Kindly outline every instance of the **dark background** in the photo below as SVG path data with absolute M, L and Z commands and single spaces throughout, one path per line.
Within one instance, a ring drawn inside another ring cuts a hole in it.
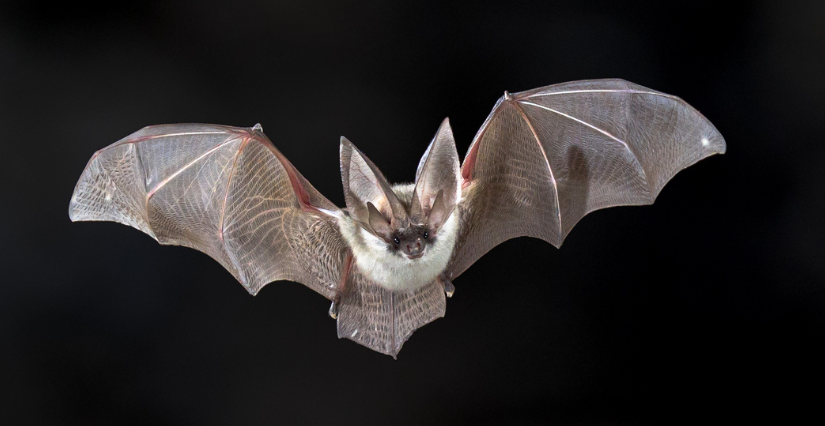
M 786 2 L 761 2 L 733 8 L 723 2 L 581 3 L 399 3 L 257 2 L 237 0 L 222 4 L 198 1 L 95 5 L 23 2 L 0 5 L 0 175 L 3 197 L 0 207 L 0 424 L 560 424 L 564 425 L 667 424 L 710 419 L 731 421 L 821 414 L 825 326 L 825 264 L 823 258 L 825 195 L 825 6 Z M 66 209 L 75 183 L 91 153 L 148 124 L 202 122 L 250 126 L 260 121 L 270 138 L 314 186 L 339 206 L 343 204 L 338 161 L 338 137 L 345 134 L 394 181 L 410 181 L 421 154 L 444 116 L 450 117 L 461 156 L 502 90 L 519 91 L 564 81 L 617 76 L 685 99 L 710 119 L 727 139 L 728 154 L 709 158 L 674 177 L 653 206 L 607 209 L 584 217 L 560 250 L 538 240 L 518 239 L 499 246 L 459 278 L 446 317 L 417 331 L 396 360 L 336 337 L 334 321 L 327 317 L 328 301 L 297 283 L 272 283 L 253 299 L 217 262 L 191 249 L 162 246 L 134 229 L 111 223 L 70 223 Z

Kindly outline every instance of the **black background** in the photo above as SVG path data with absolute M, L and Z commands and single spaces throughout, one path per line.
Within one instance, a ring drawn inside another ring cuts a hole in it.
M 257 2 L 237 0 L 222 4 L 201 1 L 95 5 L 24 2 L 0 5 L 0 174 L 3 196 L 0 212 L 0 421 L 4 424 L 671 424 L 694 420 L 726 420 L 821 415 L 825 325 L 825 265 L 823 259 L 825 183 L 825 6 L 766 1 L 733 8 L 722 2 L 582 3 L 397 3 Z M 653 206 L 607 209 L 584 217 L 560 250 L 538 240 L 517 239 L 499 246 L 459 278 L 445 318 L 417 330 L 396 360 L 337 337 L 326 299 L 295 283 L 272 283 L 253 299 L 217 262 L 191 249 L 162 246 L 132 228 L 110 223 L 70 223 L 66 210 L 75 183 L 92 152 L 148 124 L 200 121 L 249 127 L 259 121 L 277 146 L 321 193 L 343 206 L 338 160 L 338 137 L 345 134 L 395 182 L 412 180 L 418 159 L 443 118 L 449 115 L 461 154 L 503 90 L 518 91 L 565 81 L 616 76 L 684 98 L 712 121 L 728 141 L 728 154 L 709 158 L 674 177 Z

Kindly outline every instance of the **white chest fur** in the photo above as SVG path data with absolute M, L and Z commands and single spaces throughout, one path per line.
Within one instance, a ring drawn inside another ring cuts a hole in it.
M 341 232 L 351 250 L 359 271 L 381 286 L 390 290 L 414 290 L 430 282 L 443 272 L 449 262 L 455 245 L 458 225 L 458 213 L 454 211 L 438 232 L 435 243 L 430 246 L 421 258 L 415 259 L 409 259 L 405 256 L 390 252 L 385 242 L 364 229 L 347 216 L 338 221 Z

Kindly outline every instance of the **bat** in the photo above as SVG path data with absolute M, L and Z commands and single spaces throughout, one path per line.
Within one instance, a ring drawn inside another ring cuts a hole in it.
M 278 150 L 257 124 L 252 129 L 200 123 L 148 126 L 93 154 L 75 187 L 68 210 L 72 221 L 115 221 L 141 230 L 162 244 L 181 245 L 200 250 L 222 264 L 253 296 L 270 281 L 287 280 L 302 283 L 331 301 L 329 315 L 337 321 L 337 334 L 393 358 L 416 329 L 445 315 L 446 300 L 455 290 L 452 281 L 492 248 L 506 240 L 522 236 L 537 237 L 559 248 L 574 225 L 590 211 L 613 206 L 651 204 L 666 183 L 679 171 L 704 158 L 727 150 L 723 137 L 705 117 L 680 98 L 619 79 L 568 82 L 502 96 L 476 134 L 461 165 L 448 119 L 443 121 L 420 161 L 412 184 L 390 184 L 376 166 L 345 137 L 340 140 L 340 164 L 346 207 L 338 208 L 317 191 Z

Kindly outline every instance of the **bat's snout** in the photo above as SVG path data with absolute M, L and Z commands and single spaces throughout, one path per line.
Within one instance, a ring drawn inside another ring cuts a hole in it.
M 420 238 L 418 238 L 414 241 L 408 242 L 402 245 L 403 250 L 407 257 L 411 259 L 420 258 L 423 254 L 424 246 Z

